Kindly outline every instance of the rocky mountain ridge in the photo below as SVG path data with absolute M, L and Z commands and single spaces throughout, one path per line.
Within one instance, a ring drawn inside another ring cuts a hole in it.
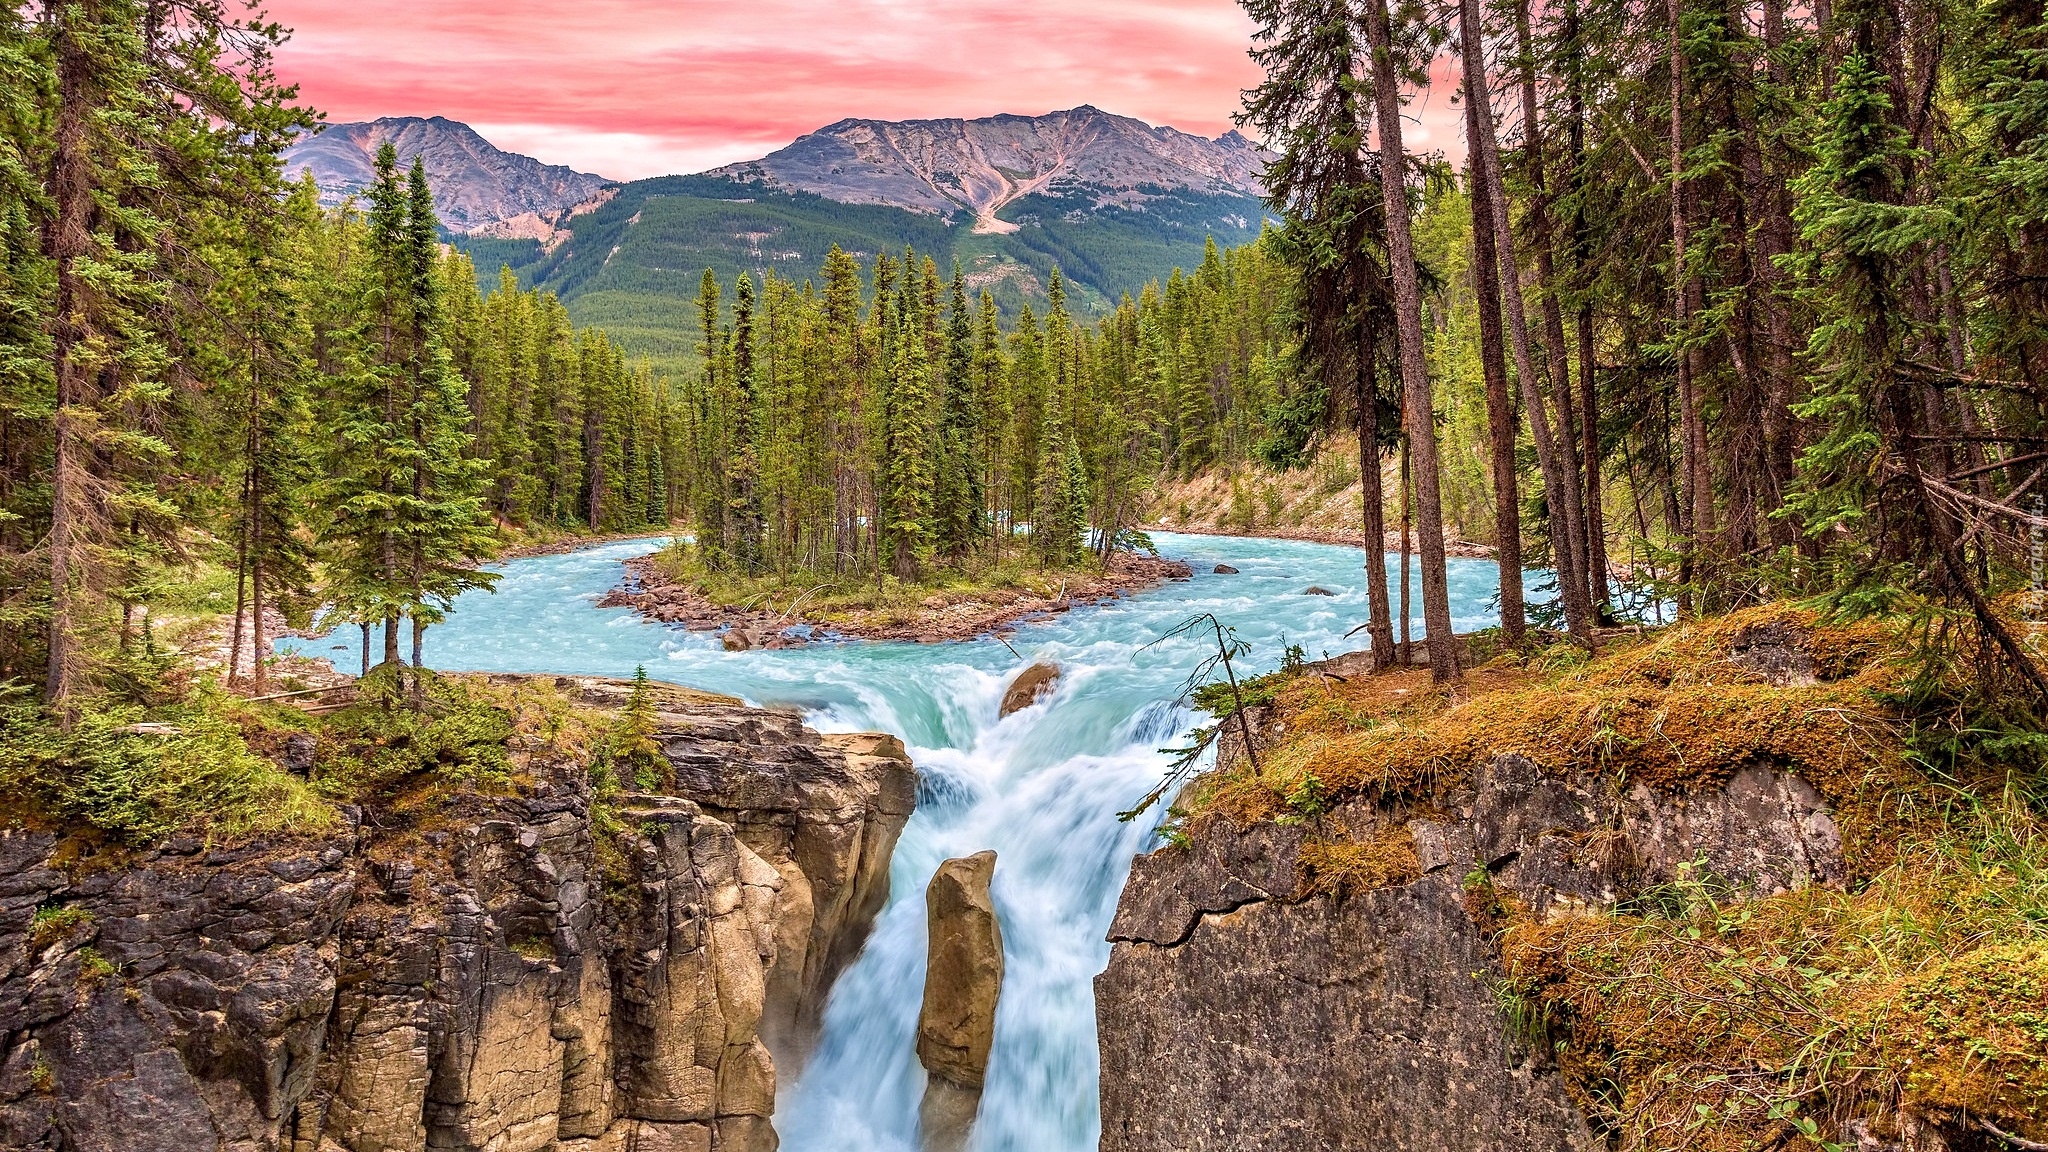
M 715 169 L 710 175 L 812 194 L 843 203 L 889 205 L 950 218 L 964 213 L 981 233 L 1012 233 L 1020 226 L 997 215 L 1001 209 L 1027 195 L 1085 194 L 1098 208 L 1113 204 L 1132 208 L 1169 189 L 1259 199 L 1266 154 L 1234 129 L 1212 140 L 1167 127 L 1155 127 L 1085 105 L 1040 116 L 1000 115 L 982 118 L 893 121 L 846 119 L 806 135 L 765 158 Z
M 332 207 L 367 188 L 373 180 L 375 154 L 386 141 L 395 147 L 402 166 L 422 156 L 439 217 L 448 230 L 465 235 L 546 240 L 579 207 L 601 204 L 614 184 L 604 178 L 497 148 L 465 123 L 439 117 L 386 117 L 373 121 L 330 125 L 292 145 L 285 153 L 285 172 L 291 178 L 308 169 L 321 191 L 322 202 Z

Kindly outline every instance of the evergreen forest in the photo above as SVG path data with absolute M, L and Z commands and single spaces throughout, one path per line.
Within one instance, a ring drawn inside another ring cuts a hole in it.
M 1269 143 L 1272 227 L 1105 308 L 1077 309 L 1055 264 L 1044 296 L 1009 316 L 962 272 L 914 249 L 861 262 L 834 244 L 816 273 L 705 271 L 695 304 L 666 320 L 691 365 L 658 374 L 505 269 L 494 276 L 440 243 L 423 177 L 382 156 L 374 188 L 338 211 L 281 173 L 280 147 L 317 122 L 270 66 L 285 30 L 212 1 L 97 0 L 5 14 L 0 203 L 6 246 L 0 394 L 0 673 L 64 710 L 139 643 L 151 599 L 201 560 L 228 566 L 261 650 L 266 607 L 299 622 L 317 605 L 380 635 L 384 662 L 404 663 L 510 534 L 685 530 L 704 571 L 918 578 L 1017 554 L 1051 570 L 1140 544 L 1156 487 L 1211 469 L 1295 469 L 1339 445 L 1356 454 L 1375 652 L 1395 651 L 1383 553 L 1391 503 L 1412 510 L 1433 669 L 1453 675 L 1443 557 L 1458 534 L 1494 547 L 1505 637 L 1519 644 L 1532 618 L 1583 643 L 1644 596 L 1688 614 L 1821 593 L 1849 611 L 1925 602 L 1978 623 L 2001 666 L 2037 693 L 2048 683 L 1992 606 L 2028 578 L 2040 531 L 2042 299 L 2034 266 L 2048 209 L 2036 170 L 2048 127 L 2041 17 L 2021 4 L 1926 10 L 1875 3 L 1808 10 L 1599 3 L 1402 6 L 1322 0 L 1247 0 L 1265 79 L 1240 117 Z M 1452 58 L 1470 147 L 1461 167 L 1403 147 L 1400 110 Z

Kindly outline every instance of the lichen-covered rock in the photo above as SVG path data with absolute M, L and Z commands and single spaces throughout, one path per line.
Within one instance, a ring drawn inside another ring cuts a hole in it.
M 58 867 L 58 838 L 28 831 L 0 835 L 0 1147 L 128 1152 L 542 1152 L 648 1152 L 671 1149 L 772 1152 L 776 1062 L 763 1038 L 771 1020 L 797 1020 L 858 948 L 886 892 L 888 860 L 915 793 L 913 773 L 899 742 L 884 736 L 820 738 L 787 713 L 756 713 L 715 697 L 678 690 L 663 693 L 659 737 L 677 767 L 678 795 L 625 795 L 611 818 L 624 827 L 605 873 L 581 774 L 542 783 L 524 798 L 464 797 L 441 828 L 388 835 L 355 813 L 333 838 L 208 852 L 188 841 L 86 874 Z M 624 698 L 617 681 L 564 681 L 597 704 Z
M 992 1044 L 1003 975 L 1002 935 L 990 892 L 997 853 L 987 851 L 941 863 L 927 889 L 928 959 L 915 1050 L 928 1078 L 920 1113 L 920 1132 L 927 1152 L 954 1152 L 965 1147 L 978 1106 Z
M 1609 904 L 1702 859 L 1713 873 L 1763 893 L 1842 878 L 1840 833 L 1818 794 L 1802 780 L 1761 765 L 1718 785 L 1679 796 L 1638 786 L 1617 794 L 1606 781 L 1550 779 L 1521 757 L 1501 756 L 1482 767 L 1460 791 L 1431 811 L 1391 813 L 1356 800 L 1324 818 L 1362 836 L 1391 822 L 1407 824 L 1422 872 L 1410 883 L 1342 897 L 1305 891 L 1297 861 L 1308 827 L 1261 823 L 1242 830 L 1215 821 L 1192 842 L 1137 859 L 1110 933 L 1113 957 L 1096 984 L 1102 1075 L 1102 1152 L 1243 1151 L 1311 1148 L 1445 1152 L 1535 1152 L 1598 1147 L 1544 1051 L 1520 1038 L 1490 993 L 1486 899 L 1514 899 L 1538 917 Z

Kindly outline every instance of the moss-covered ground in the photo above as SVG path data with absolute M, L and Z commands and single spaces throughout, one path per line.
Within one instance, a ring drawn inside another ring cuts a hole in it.
M 1506 1017 L 1545 1040 L 1594 1126 L 1618 1149 L 1842 1148 L 1940 1133 L 1952 1148 L 2025 1147 L 2048 1140 L 2048 747 L 2036 710 L 1986 686 L 1956 635 L 1937 646 L 1903 620 L 1827 625 L 1808 611 L 1775 605 L 1610 642 L 1591 660 L 1568 648 L 1496 658 L 1442 690 L 1421 669 L 1339 679 L 1310 667 L 1253 684 L 1267 733 L 1256 770 L 1241 755 L 1189 786 L 1177 805 L 1173 836 L 1198 836 L 1211 821 L 1316 820 L 1300 859 L 1304 887 L 1340 895 L 1413 878 L 1414 849 L 1397 825 L 1352 836 L 1324 814 L 1347 797 L 1424 814 L 1483 760 L 1513 752 L 1557 776 L 1679 791 L 1716 784 L 1747 764 L 1767 764 L 1802 775 L 1832 803 L 1845 835 L 1848 882 L 1758 899 L 1713 876 L 1694 872 L 1612 908 L 1537 920 L 1512 901 L 1468 892 L 1468 908 L 1499 949 L 1494 983 Z M 1788 684 L 1741 657 L 1760 638 L 1790 639 L 1810 660 Z

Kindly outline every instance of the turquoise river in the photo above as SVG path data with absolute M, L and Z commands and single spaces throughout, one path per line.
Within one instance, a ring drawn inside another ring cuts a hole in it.
M 1174 697 L 1204 648 L 1197 638 L 1153 642 L 1195 613 L 1213 612 L 1250 644 L 1249 672 L 1277 666 L 1285 644 L 1299 644 L 1311 658 L 1364 646 L 1344 635 L 1365 618 L 1365 581 L 1358 549 L 1284 541 L 1159 534 L 1161 553 L 1194 566 L 1195 577 L 1019 627 L 1007 646 L 992 638 L 950 644 L 822 643 L 792 650 L 727 653 L 714 635 L 652 625 L 623 609 L 596 609 L 592 603 L 619 580 L 621 560 L 650 551 L 656 540 L 610 543 L 563 555 L 507 562 L 495 593 L 468 594 L 427 638 L 427 663 L 435 668 L 629 676 L 642 664 L 653 677 L 804 710 L 813 726 L 826 731 L 883 730 L 902 736 L 921 772 L 919 803 L 893 858 L 892 897 L 864 951 L 831 992 L 821 1045 L 799 1078 L 781 1089 L 776 1126 L 790 1152 L 912 1152 L 923 1077 L 912 1050 L 926 948 L 922 890 L 940 861 L 990 848 L 999 854 L 993 890 L 1004 932 L 1006 975 L 975 1145 L 981 1152 L 1082 1152 L 1096 1147 L 1097 1053 L 1091 981 L 1108 960 L 1105 933 L 1133 856 L 1154 847 L 1157 810 L 1136 824 L 1115 817 L 1159 781 L 1172 746 L 1196 720 Z M 1451 561 L 1453 623 L 1460 632 L 1494 624 L 1495 568 L 1485 560 Z M 1067 671 L 1054 696 L 1037 706 L 999 720 L 998 698 L 1014 673 L 1037 660 L 1055 661 Z M 352 628 L 325 639 L 281 644 L 355 667 Z M 1240 568 L 1238 575 L 1212 573 L 1219 562 Z M 1305 595 L 1312 584 L 1336 595 Z

